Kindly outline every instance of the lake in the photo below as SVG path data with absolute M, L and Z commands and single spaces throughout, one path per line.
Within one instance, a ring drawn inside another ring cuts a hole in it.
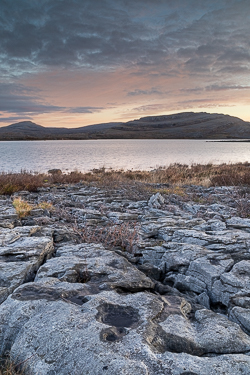
M 140 169 L 149 170 L 161 166 L 166 166 L 172 163 L 192 164 L 193 163 L 212 163 L 217 164 L 225 162 L 229 163 L 250 161 L 250 142 L 210 142 L 203 140 L 62 140 L 60 141 L 12 141 L 0 142 L 0 171 L 11 172 L 19 172 L 23 170 L 37 172 L 46 172 L 50 169 L 54 168 L 58 168 L 64 171 L 71 171 L 75 170 L 84 171 L 102 167 L 118 169 Z

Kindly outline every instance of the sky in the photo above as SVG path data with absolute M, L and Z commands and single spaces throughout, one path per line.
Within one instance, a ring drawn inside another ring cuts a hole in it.
M 204 112 L 229 114 L 250 122 L 250 0 L 0 0 L 0 127 L 21 121 L 30 120 L 40 125 L 54 127 L 78 127 L 98 123 L 127 121 L 145 116 L 169 114 L 183 112 Z

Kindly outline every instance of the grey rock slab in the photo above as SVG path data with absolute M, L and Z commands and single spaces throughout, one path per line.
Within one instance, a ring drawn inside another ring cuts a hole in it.
M 212 288 L 211 293 L 211 297 L 213 302 L 220 302 L 227 306 L 228 306 L 231 298 L 237 296 L 237 294 L 248 293 L 250 292 L 250 260 L 244 260 L 239 262 L 234 265 L 230 272 L 224 273 L 220 276 L 220 279 L 215 282 Z
M 29 281 L 35 277 L 35 272 L 38 267 L 37 263 L 34 261 L 27 261 L 23 262 L 19 261 L 20 262 L 10 262 L 6 263 L 4 262 L 0 262 L 0 304 L 8 297 L 8 295 L 12 293 L 17 287 L 25 282 Z
M 0 303 L 2 303 L 13 290 L 23 283 L 34 279 L 36 272 L 45 259 L 49 258 L 54 251 L 53 242 L 51 237 L 29 237 L 33 234 L 37 234 L 39 227 L 18 227 L 14 229 L 2 229 L 0 235 Z
M 157 208 L 157 209 L 161 207 L 165 202 L 165 200 L 162 195 L 159 192 L 157 193 L 156 194 L 151 196 L 148 202 L 148 206 L 153 208 Z
M 229 315 L 229 319 L 235 322 L 240 325 L 243 330 L 248 333 L 249 336 L 250 332 L 250 308 L 244 308 L 240 307 L 236 306 L 238 307 L 233 307 L 230 311 Z
M 108 218 L 115 219 L 123 221 L 131 220 L 137 220 L 138 218 L 138 213 L 128 212 L 124 213 L 120 212 L 108 212 L 107 215 Z
M 219 231 L 226 230 L 226 224 L 220 220 L 208 220 L 208 223 L 211 229 L 211 231 Z
M 133 202 L 129 203 L 128 208 L 129 209 L 141 209 L 145 207 L 146 205 L 147 207 L 147 202 L 148 201 L 145 200 L 141 201 Z
M 162 262 L 161 260 L 166 251 L 165 248 L 159 245 L 155 245 L 157 246 L 149 246 L 145 247 L 141 250 L 143 255 L 140 261 L 143 263 L 150 263 L 158 267 L 159 267 Z
M 49 228 L 38 226 L 34 226 L 27 226 L 21 227 L 21 226 L 13 228 L 14 229 L 4 228 L 0 228 L 0 246 L 3 246 L 8 245 L 17 241 L 21 238 L 39 236 L 52 237 L 53 231 Z
M 165 321 L 160 324 L 168 338 L 168 345 L 173 347 L 177 351 L 200 356 L 209 353 L 218 354 L 239 353 L 248 352 L 250 349 L 250 337 L 242 331 L 238 324 L 230 321 L 224 316 L 215 313 L 209 310 L 203 309 L 195 312 L 195 319 L 191 323 L 185 316 L 174 314 L 170 315 Z
M 178 229 L 180 230 L 176 230 L 173 236 L 173 242 L 185 243 L 189 243 L 199 245 L 204 246 L 209 244 L 211 240 L 211 237 L 207 234 L 204 232 L 193 230 L 186 230 Z
M 0 227 L 7 228 L 13 228 L 16 221 L 18 221 L 18 216 L 15 209 L 12 205 L 12 202 L 11 202 L 7 200 L 0 200 Z
M 183 267 L 189 268 L 188 267 L 193 260 L 200 258 L 213 252 L 209 251 L 204 247 L 197 245 L 191 244 L 187 244 L 171 242 L 172 243 L 163 243 L 162 246 L 165 250 L 165 251 L 162 257 L 160 266 L 162 270 L 168 271 L 173 270 L 177 271 L 179 268 L 183 269 Z
M 58 291 L 58 286 L 49 286 L 50 292 L 47 297 L 48 288 L 42 283 L 39 288 L 44 290 L 44 298 L 36 299 L 30 294 L 27 298 L 27 285 L 18 289 L 12 297 L 7 300 L 4 307 L 0 311 L 0 332 L 1 352 L 5 353 L 9 349 L 12 358 L 16 358 L 20 361 L 24 361 L 32 355 L 32 360 L 26 362 L 25 368 L 28 373 L 35 374 L 63 374 L 76 373 L 103 374 L 135 374 L 153 374 L 150 363 L 151 357 L 148 346 L 141 337 L 140 330 L 145 331 L 144 323 L 153 318 L 160 312 L 162 305 L 155 296 L 145 293 L 139 293 L 135 295 L 120 296 L 113 292 L 104 292 L 89 299 L 85 304 L 79 305 L 63 300 L 51 297 L 51 290 Z M 65 293 L 70 293 L 65 284 Z M 26 295 L 22 291 L 26 287 Z
M 205 308 L 210 309 L 210 301 L 209 297 L 206 292 L 203 292 L 196 297 L 196 302 L 200 304 L 205 307 Z
M 247 240 L 249 244 L 250 238 L 250 234 L 240 230 L 212 231 L 205 232 L 196 230 L 181 230 L 181 229 L 174 232 L 173 241 L 176 242 L 191 243 L 205 246 L 213 244 L 232 245 L 236 245 L 238 244 L 245 247 Z
M 227 220 L 226 221 L 227 227 L 231 228 L 229 227 L 237 228 L 245 230 L 246 229 L 250 231 L 250 219 L 238 217 L 233 217 Z
M 158 223 L 157 221 L 154 222 L 150 222 L 142 225 L 141 227 L 140 234 L 142 237 L 144 239 L 153 237 L 158 236 L 158 230 L 164 226 L 162 223 Z
M 49 260 L 40 268 L 36 276 L 36 280 L 46 277 L 56 277 L 63 281 L 76 282 L 80 281 L 85 282 L 89 281 L 91 284 L 95 285 L 98 291 L 105 289 L 116 288 L 133 292 L 144 290 L 153 289 L 155 284 L 126 259 L 112 251 L 106 250 L 102 245 L 94 244 L 78 244 L 80 245 L 64 246 L 59 248 L 57 252 L 57 257 Z
M 206 284 L 208 290 L 211 291 L 212 286 L 215 280 L 219 279 L 220 275 L 221 275 L 225 272 L 230 270 L 234 263 L 234 261 L 226 255 L 224 257 L 223 255 L 219 256 L 213 255 L 209 255 L 211 256 L 202 257 L 195 260 L 191 262 L 189 267 L 186 273 L 187 276 L 191 276 L 195 278 L 200 280 Z
M 224 355 L 220 355 L 213 357 L 198 357 L 184 353 L 165 353 L 161 355 L 162 361 L 162 367 L 166 372 L 171 369 L 170 375 L 249 375 L 250 369 L 250 356 L 241 354 Z
M 168 283 L 168 281 L 172 281 L 174 283 L 174 287 L 181 291 L 192 291 L 196 293 L 202 293 L 207 290 L 207 286 L 205 282 L 193 276 L 188 276 L 180 273 L 178 274 L 167 274 L 167 276 L 164 280 L 164 283 Z
M 44 210 L 40 208 L 35 208 L 30 211 L 30 216 L 36 217 L 40 217 L 44 215 L 45 210 Z
M 178 350 L 177 352 L 166 350 L 170 347 L 167 339 L 173 340 L 173 335 L 180 335 L 180 346 L 186 348 L 188 339 L 196 340 L 202 352 L 211 350 L 214 354 L 213 347 L 220 353 L 226 351 L 247 350 L 249 346 L 249 339 L 238 326 L 222 317 L 207 316 L 207 311 L 201 310 L 194 323 L 190 323 L 180 312 L 175 319 L 176 326 L 172 327 L 169 319 L 176 316 L 171 315 L 161 323 L 155 323 L 163 311 L 164 303 L 158 297 L 148 292 L 126 295 L 119 295 L 113 291 L 106 291 L 97 295 L 85 296 L 85 284 L 61 282 L 53 278 L 49 278 L 20 286 L 0 307 L 0 355 L 4 355 L 9 350 L 11 358 L 17 362 L 25 362 L 25 371 L 31 375 L 73 374 L 148 375 L 181 375 L 185 374 L 210 375 L 227 375 L 248 374 L 250 369 L 250 357 L 242 354 L 219 355 L 215 357 L 201 357 Z M 153 336 L 159 345 L 163 344 L 164 348 L 160 351 L 149 343 Z M 231 347 L 231 336 L 235 337 L 235 347 Z M 199 327 L 204 335 L 200 338 Z M 170 298 L 168 303 L 174 302 Z

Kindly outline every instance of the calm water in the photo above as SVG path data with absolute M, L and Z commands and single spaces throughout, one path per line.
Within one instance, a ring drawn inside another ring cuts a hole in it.
M 65 171 L 71 171 L 77 169 L 81 171 L 88 171 L 94 168 L 102 167 L 120 169 L 145 169 L 149 170 L 158 166 L 164 166 L 175 162 L 188 164 L 197 163 L 206 163 L 211 162 L 216 164 L 224 162 L 241 162 L 250 161 L 250 142 L 207 142 L 203 140 L 86 140 L 65 141 L 22 141 L 0 142 L 0 171 L 12 171 L 19 172 L 21 169 L 29 171 L 45 172 L 53 168 L 59 168 Z

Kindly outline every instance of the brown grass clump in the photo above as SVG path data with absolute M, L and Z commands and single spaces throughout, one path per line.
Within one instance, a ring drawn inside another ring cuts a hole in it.
M 24 171 L 20 173 L 0 173 L 0 194 L 10 195 L 15 192 L 23 190 L 31 191 L 37 191 L 39 187 L 47 186 L 51 186 L 55 184 L 72 184 L 79 183 L 90 184 L 113 189 L 119 188 L 123 188 L 134 193 L 140 189 L 145 190 L 145 184 L 152 184 L 192 185 L 215 186 L 221 186 L 225 185 L 238 186 L 250 186 L 250 163 L 223 164 L 217 165 L 209 164 L 194 164 L 190 166 L 179 164 L 173 164 L 167 167 L 160 167 L 152 171 L 129 171 L 100 168 L 87 173 L 83 173 L 76 171 L 70 173 L 38 174 L 30 173 Z
M 14 193 L 22 190 L 33 191 L 37 191 L 37 188 L 43 185 L 43 175 L 39 174 L 34 174 L 26 172 L 22 172 L 20 173 L 1 173 L 0 176 L 0 194 L 10 195 Z
M 54 209 L 54 207 L 52 203 L 43 201 L 44 202 L 40 202 L 37 206 L 34 207 L 36 208 L 40 208 L 44 210 L 51 211 L 55 210 Z
M 16 366 L 8 359 L 1 359 L 0 357 L 0 375 L 20 375 L 24 374 L 18 371 L 17 370 L 17 366 Z
M 49 202 L 44 202 L 46 201 L 41 202 L 37 205 L 32 205 L 26 201 L 19 197 L 14 199 L 12 204 L 16 210 L 17 213 L 20 218 L 23 218 L 29 215 L 32 209 L 41 208 L 41 209 L 49 211 L 53 211 L 54 210 L 54 206 Z
M 13 200 L 13 205 L 17 212 L 17 213 L 20 218 L 24 218 L 24 217 L 28 216 L 33 208 L 33 206 L 29 204 L 29 203 L 25 201 L 20 198 L 17 198 Z
M 92 243 L 102 243 L 106 248 L 110 248 L 119 247 L 131 253 L 134 251 L 138 237 L 138 223 L 134 222 L 128 222 L 117 225 L 111 225 L 111 224 L 101 228 L 89 226 L 87 226 L 77 231 L 83 242 Z

